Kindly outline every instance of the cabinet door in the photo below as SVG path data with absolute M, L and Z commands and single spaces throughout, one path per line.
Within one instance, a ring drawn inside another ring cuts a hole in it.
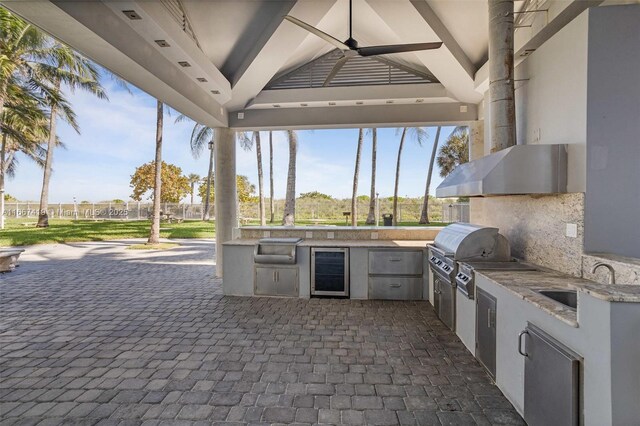
M 496 368 L 496 333 L 497 303 L 496 299 L 484 290 L 477 288 L 476 331 L 476 357 L 480 363 L 484 366 L 495 380 Z
M 380 250 L 371 250 L 369 253 L 369 274 L 376 275 L 422 275 L 423 259 L 424 255 L 422 251 Z
M 285 296 L 296 297 L 299 295 L 298 288 L 298 268 L 276 268 L 276 289 L 277 295 L 281 296 Z
M 444 280 L 440 280 L 439 289 L 440 287 L 440 294 L 439 317 L 443 323 L 449 327 L 453 331 L 455 331 L 455 296 L 456 288 L 451 286 L 450 282 L 445 282 Z
M 579 377 L 580 357 L 568 348 L 532 324 L 528 324 L 523 337 L 526 342 L 525 349 L 525 367 L 524 418 L 528 425 L 532 426 L 561 425 L 579 425 L 580 389 Z
M 255 267 L 255 294 L 260 295 L 277 295 L 276 276 L 276 268 L 268 267 Z

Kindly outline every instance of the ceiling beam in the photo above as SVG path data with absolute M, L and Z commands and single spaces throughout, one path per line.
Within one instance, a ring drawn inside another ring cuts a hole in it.
M 462 105 L 458 103 L 443 103 L 441 104 L 358 106 L 349 107 L 313 108 L 287 108 L 246 110 L 241 113 L 243 118 L 237 112 L 229 115 L 229 126 L 237 131 L 252 130 L 320 129 L 325 128 L 393 127 L 409 127 L 443 125 L 458 125 L 477 120 L 477 105 Z
M 387 24 L 399 37 L 403 42 L 410 43 L 419 42 L 442 41 L 443 45 L 438 49 L 413 53 L 433 74 L 460 102 L 471 103 L 478 103 L 483 97 L 474 89 L 473 78 L 475 68 L 458 44 L 437 16 L 424 0 L 400 1 L 376 0 L 369 0 L 368 4 Z
M 273 104 L 283 108 L 294 107 L 301 107 L 303 103 L 308 107 L 330 106 L 328 102 L 334 102 L 338 105 L 345 104 L 356 105 L 356 102 L 362 102 L 366 105 L 379 104 L 386 104 L 389 100 L 396 104 L 403 103 L 409 103 L 414 104 L 418 98 L 418 103 L 440 103 L 457 102 L 444 86 L 438 83 L 421 84 L 382 85 L 341 87 L 323 87 L 276 90 L 264 90 L 257 96 L 252 101 L 246 109 L 273 108 Z
M 411 3 L 425 21 L 440 39 L 445 47 L 472 79 L 476 70 L 474 65 L 437 15 L 430 7 L 426 0 L 411 0 Z M 481 19 L 485 17 L 478 17 Z
M 226 105 L 229 110 L 243 109 L 266 85 L 286 63 L 299 45 L 308 37 L 315 37 L 297 26 L 288 22 L 281 22 L 259 51 L 254 53 L 251 57 L 252 59 L 238 80 L 233 84 L 233 95 L 231 101 Z M 290 11 L 290 15 L 294 16 L 312 25 L 317 25 L 322 19 L 336 5 L 336 0 L 328 0 L 324 1 L 297 1 Z
M 195 81 L 184 76 L 177 67 L 164 57 L 158 54 L 154 48 L 102 2 L 87 1 L 77 2 L 53 2 L 46 0 L 22 2 L 6 1 L 1 3 L 17 14 L 89 58 L 105 67 L 146 92 L 195 120 L 212 127 L 227 126 L 227 114 L 220 104 Z
M 283 21 L 283 17 L 289 14 L 296 3 L 296 0 L 274 2 L 278 10 L 273 18 L 260 33 L 258 39 L 248 39 L 252 32 L 246 32 L 244 36 L 236 43 L 234 50 L 222 67 L 222 72 L 230 77 L 232 87 L 236 85 L 260 53 L 265 47 L 267 43 L 274 34 Z M 255 14 L 255 19 L 265 19 L 259 12 Z

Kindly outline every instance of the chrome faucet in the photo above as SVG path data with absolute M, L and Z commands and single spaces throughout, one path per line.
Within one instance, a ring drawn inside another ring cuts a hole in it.
M 602 262 L 598 262 L 593 266 L 592 270 L 592 274 L 595 274 L 598 268 L 603 267 L 607 268 L 609 270 L 610 274 L 609 280 L 609 284 L 615 284 L 615 271 L 613 267 L 609 264 L 604 263 Z

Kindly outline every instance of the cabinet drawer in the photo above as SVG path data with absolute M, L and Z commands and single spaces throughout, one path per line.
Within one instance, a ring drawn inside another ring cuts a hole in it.
M 423 269 L 423 251 L 417 251 L 381 250 L 369 250 L 369 274 L 378 275 L 422 275 Z
M 417 300 L 422 299 L 422 292 L 423 282 L 421 278 L 413 277 L 369 277 L 369 299 L 405 300 Z

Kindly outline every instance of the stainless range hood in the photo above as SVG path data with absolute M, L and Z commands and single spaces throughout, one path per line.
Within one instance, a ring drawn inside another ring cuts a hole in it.
M 561 144 L 552 145 L 533 144 L 513 146 L 471 162 L 460 165 L 453 170 L 436 189 L 437 198 L 467 196 L 476 196 L 563 193 L 567 191 L 567 145 Z

